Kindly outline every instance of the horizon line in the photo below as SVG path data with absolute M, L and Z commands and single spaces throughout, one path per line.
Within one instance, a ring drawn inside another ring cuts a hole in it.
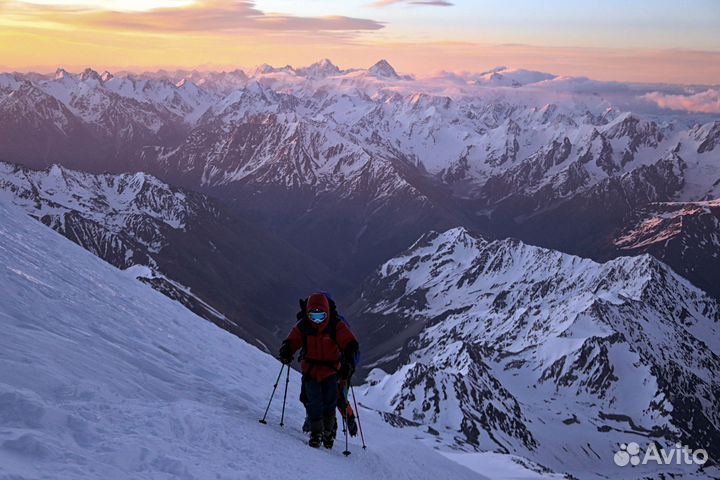
M 275 69 L 290 68 L 295 71 L 318 64 L 326 60 L 339 69 L 342 75 L 356 71 L 367 71 L 378 63 L 385 61 L 393 67 L 400 77 L 412 76 L 411 80 L 405 77 L 405 81 L 429 79 L 444 73 L 454 74 L 459 76 L 468 75 L 481 75 L 495 72 L 500 73 L 504 71 L 524 71 L 535 72 L 553 75 L 557 78 L 573 78 L 605 83 L 617 83 L 637 85 L 666 85 L 696 87 L 720 87 L 720 82 L 714 83 L 655 81 L 611 80 L 602 80 L 586 75 L 573 75 L 559 74 L 549 71 L 514 66 L 498 65 L 494 67 L 475 70 L 446 68 L 431 69 L 424 73 L 401 71 L 397 70 L 388 60 L 382 58 L 368 67 L 341 67 L 328 57 L 324 57 L 312 63 L 296 66 L 289 63 L 283 65 L 264 62 L 249 66 L 236 64 L 221 64 L 171 65 L 143 66 L 139 65 L 121 66 L 107 66 L 100 68 L 86 65 L 33 65 L 25 67 L 15 68 L 0 64 L 0 73 L 25 75 L 34 74 L 45 76 L 51 75 L 62 70 L 72 75 L 79 75 L 89 70 L 99 74 L 107 72 L 112 75 L 136 75 L 189 72 L 208 73 L 230 73 L 238 70 L 250 77 L 255 77 L 254 70 L 266 65 Z

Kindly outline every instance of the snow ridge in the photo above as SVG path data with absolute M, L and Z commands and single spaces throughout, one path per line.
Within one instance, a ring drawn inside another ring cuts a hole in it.
M 164 246 L 164 240 L 158 224 L 174 229 L 183 230 L 190 219 L 201 212 L 214 211 L 200 195 L 190 196 L 179 189 L 171 187 L 152 176 L 142 173 L 115 175 L 98 175 L 76 171 L 55 165 L 43 171 L 37 171 L 0 161 L 0 190 L 15 203 L 24 206 L 30 214 L 48 224 L 57 224 L 62 230 L 70 213 L 78 214 L 107 228 L 115 235 L 128 230 L 129 225 L 144 225 L 135 231 L 134 239 L 156 252 Z

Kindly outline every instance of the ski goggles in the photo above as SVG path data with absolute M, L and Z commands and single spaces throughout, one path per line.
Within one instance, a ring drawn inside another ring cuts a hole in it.
M 319 324 L 323 322 L 326 318 L 327 314 L 325 312 L 321 311 L 310 311 L 308 315 L 310 319 L 313 323 Z

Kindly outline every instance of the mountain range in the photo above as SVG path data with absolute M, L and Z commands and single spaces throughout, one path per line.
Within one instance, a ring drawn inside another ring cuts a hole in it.
M 252 71 L 210 72 L 186 71 L 148 74 L 70 73 L 60 69 L 54 75 L 0 74 L 0 135 L 7 139 L 0 147 L 0 159 L 42 169 L 56 163 L 95 173 L 147 172 L 169 183 L 202 192 L 218 199 L 229 211 L 252 220 L 355 283 L 429 229 L 442 230 L 460 225 L 479 230 L 488 238 L 516 237 L 531 243 L 603 261 L 621 254 L 613 241 L 639 219 L 648 203 L 709 201 L 719 197 L 720 175 L 717 145 L 720 140 L 720 123 L 715 115 L 664 111 L 646 101 L 648 91 L 678 92 L 676 86 L 619 84 L 502 67 L 477 74 L 440 74 L 425 78 L 401 75 L 385 60 L 367 69 L 342 69 L 325 60 L 304 68 L 262 66 Z M 712 293 L 718 277 L 697 274 L 691 280 Z M 662 256 L 675 268 L 671 255 Z
M 364 319 L 357 327 L 363 337 L 377 340 L 364 354 L 369 382 L 361 396 L 364 405 L 409 421 L 409 425 L 425 425 L 436 444 L 471 450 L 476 448 L 520 455 L 554 470 L 589 479 L 591 473 L 617 478 L 618 469 L 609 461 L 621 442 L 689 445 L 692 449 L 707 448 L 711 458 L 716 458 L 719 435 L 720 304 L 650 255 L 620 257 L 603 264 L 509 239 L 489 241 L 458 228 L 424 235 L 402 254 L 386 262 L 366 281 L 351 317 Z

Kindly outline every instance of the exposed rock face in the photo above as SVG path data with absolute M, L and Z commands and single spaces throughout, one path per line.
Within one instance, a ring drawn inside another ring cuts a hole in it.
M 720 269 L 720 202 L 715 200 L 703 202 L 678 202 L 652 203 L 638 210 L 634 220 L 614 238 L 613 242 L 620 253 L 627 254 L 649 253 L 671 266 L 676 271 L 716 297 L 720 298 L 720 285 L 717 281 L 717 273 Z

